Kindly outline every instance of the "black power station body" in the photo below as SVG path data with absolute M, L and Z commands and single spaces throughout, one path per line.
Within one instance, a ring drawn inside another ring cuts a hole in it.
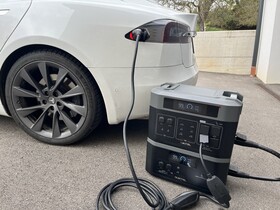
M 226 184 L 230 161 L 233 147 L 240 114 L 241 114 L 243 97 L 239 93 L 226 91 L 202 88 L 178 84 L 166 84 L 152 90 L 151 97 L 149 119 L 149 130 L 147 142 L 146 169 L 150 174 L 206 193 L 210 193 L 206 184 L 207 177 L 204 170 L 199 157 L 199 146 L 200 142 L 209 142 L 203 146 L 203 159 L 210 173 L 219 177 Z

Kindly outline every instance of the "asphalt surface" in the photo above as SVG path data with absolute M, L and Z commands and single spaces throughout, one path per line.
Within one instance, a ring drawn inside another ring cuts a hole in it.
M 6 210 L 15 209 L 25 210 L 62 209 L 72 210 L 83 209 L 95 209 L 96 196 L 102 187 L 108 183 L 120 178 L 131 176 L 127 164 L 122 141 L 122 125 L 108 126 L 97 129 L 91 136 L 81 142 L 71 146 L 53 146 L 38 142 L 19 129 L 11 118 L 0 117 L 0 209 Z M 246 134 L 248 138 L 280 151 L 280 102 L 276 96 L 280 86 L 274 86 L 269 90 L 276 90 L 276 95 L 272 94 L 263 87 L 258 79 L 247 76 L 230 75 L 200 72 L 198 86 L 209 87 L 237 91 L 244 95 L 244 105 L 238 128 L 240 132 Z M 228 177 L 227 185 L 232 196 L 231 209 L 270 210 L 280 209 L 280 183 L 265 182 Z M 145 171 L 146 144 L 147 128 L 148 122 L 144 120 L 130 121 L 128 135 L 130 148 L 136 169 L 139 177 L 147 178 L 155 182 L 165 193 L 169 200 L 188 189 L 153 177 Z M 280 176 L 280 160 L 261 151 L 235 146 L 232 157 L 232 163 L 242 170 L 252 174 L 275 177 Z M 116 205 L 120 209 L 142 210 L 150 209 L 141 198 L 137 191 L 129 189 L 122 189 L 114 198 Z M 222 209 L 204 198 L 203 198 L 193 209 Z

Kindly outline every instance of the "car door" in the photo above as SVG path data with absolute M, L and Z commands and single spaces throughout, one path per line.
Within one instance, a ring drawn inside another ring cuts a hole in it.
M 31 4 L 32 0 L 0 0 L 0 51 L 1 51 L 5 43 L 8 39 L 23 17 L 27 11 Z

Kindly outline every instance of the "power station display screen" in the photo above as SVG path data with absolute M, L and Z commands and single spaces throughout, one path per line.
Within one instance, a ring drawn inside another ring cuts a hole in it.
M 188 101 L 175 100 L 173 99 L 165 98 L 164 101 L 164 108 L 166 108 L 181 111 L 185 112 L 198 114 L 213 117 L 217 117 L 218 115 L 218 113 L 219 107 L 214 106 L 210 105 L 201 104 Z

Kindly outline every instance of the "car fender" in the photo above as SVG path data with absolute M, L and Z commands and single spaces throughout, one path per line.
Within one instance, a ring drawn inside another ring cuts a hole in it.
M 20 49 L 25 47 L 38 45 L 57 48 L 66 52 L 74 57 L 78 60 L 84 65 L 87 66 L 90 62 L 90 61 L 86 55 L 82 52 L 77 49 L 73 45 L 63 41 L 64 40 L 56 39 L 51 37 L 45 36 L 28 36 L 26 37 L 19 37 L 19 39 L 13 37 L 13 41 L 10 39 L 3 49 L 0 54 L 0 69 L 7 58 L 14 52 Z

